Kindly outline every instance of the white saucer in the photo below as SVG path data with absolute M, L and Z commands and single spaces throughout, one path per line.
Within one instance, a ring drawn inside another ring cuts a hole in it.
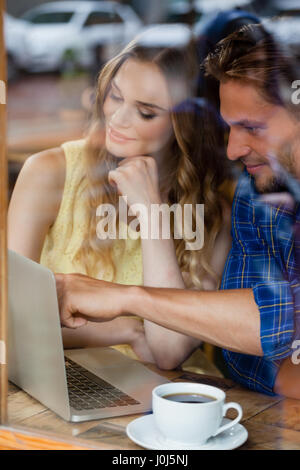
M 159 433 L 155 426 L 153 414 L 150 414 L 136 419 L 128 424 L 126 431 L 129 438 L 137 444 L 146 449 L 157 450 L 232 450 L 242 445 L 247 439 L 248 433 L 244 426 L 240 424 L 237 424 L 215 437 L 211 437 L 204 445 L 190 446 L 184 444 L 176 443 L 166 439 Z M 232 420 L 223 417 L 222 425 L 227 423 Z

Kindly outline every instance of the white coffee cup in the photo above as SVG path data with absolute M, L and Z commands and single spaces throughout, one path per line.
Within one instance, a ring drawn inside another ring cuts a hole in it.
M 225 404 L 225 394 L 221 389 L 203 384 L 193 383 L 170 383 L 161 385 L 153 389 L 152 394 L 152 402 L 155 425 L 161 437 L 169 441 L 176 442 L 190 446 L 195 446 L 204 444 L 210 437 L 215 436 L 232 427 L 240 421 L 242 417 L 242 408 L 238 403 L 232 402 Z M 211 401 L 204 403 L 186 403 L 173 401 L 163 397 L 174 394 L 194 394 L 212 397 Z M 236 409 L 238 413 L 237 417 L 225 425 L 221 426 L 222 419 L 230 408 Z

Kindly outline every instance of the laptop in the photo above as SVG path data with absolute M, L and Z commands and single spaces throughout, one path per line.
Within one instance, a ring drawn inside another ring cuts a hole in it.
M 111 348 L 90 348 L 63 350 L 63 346 L 55 279 L 53 273 L 45 267 L 10 250 L 8 250 L 8 297 L 9 307 L 8 330 L 8 379 L 67 421 L 77 422 L 145 412 L 151 410 L 151 391 L 156 386 L 169 381 L 153 372 L 140 363 Z

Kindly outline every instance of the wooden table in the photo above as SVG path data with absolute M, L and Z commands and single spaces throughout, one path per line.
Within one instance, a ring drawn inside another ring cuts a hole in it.
M 8 401 L 9 427 L 0 428 L 0 449 L 6 445 L 11 448 L 30 449 L 69 449 L 81 448 L 92 449 L 123 449 L 140 450 L 141 448 L 131 441 L 126 434 L 126 427 L 129 422 L 139 416 L 135 415 L 78 423 L 69 423 L 60 418 L 55 414 L 21 390 L 10 384 Z M 273 397 L 253 392 L 242 388 L 230 380 L 210 376 L 187 373 L 180 371 L 163 372 L 163 374 L 173 381 L 195 381 L 219 387 L 226 392 L 227 401 L 238 401 L 243 407 L 243 417 L 242 422 L 249 434 L 248 441 L 239 449 L 264 449 L 268 450 L 281 449 L 287 450 L 300 449 L 300 400 L 285 399 L 279 396 Z M 228 417 L 234 418 L 233 410 L 232 415 L 228 414 Z M 153 370 L 162 373 L 151 366 Z

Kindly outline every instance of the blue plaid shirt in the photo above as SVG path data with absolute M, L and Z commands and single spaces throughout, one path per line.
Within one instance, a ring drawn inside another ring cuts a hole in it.
M 241 176 L 236 190 L 232 208 L 232 232 L 233 244 L 225 265 L 221 286 L 222 289 L 252 288 L 255 300 L 259 308 L 261 321 L 260 328 L 261 343 L 264 356 L 258 357 L 222 350 L 229 371 L 234 379 L 243 385 L 253 390 L 273 395 L 273 389 L 281 360 L 294 352 L 292 345 L 295 338 L 300 338 L 300 292 L 299 273 L 295 265 L 293 227 L 295 223 L 300 223 L 300 206 L 293 212 L 281 206 L 273 206 L 262 203 L 253 183 L 253 178 L 245 171 Z

